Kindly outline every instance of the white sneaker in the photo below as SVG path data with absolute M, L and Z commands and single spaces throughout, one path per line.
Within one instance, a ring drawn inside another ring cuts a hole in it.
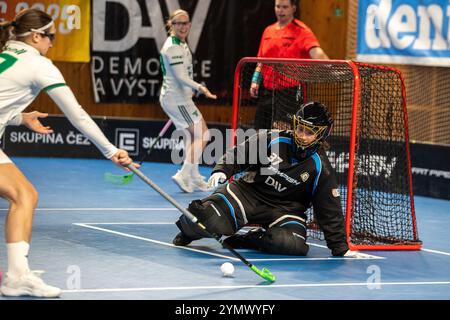
M 31 271 L 21 276 L 17 277 L 11 276 L 7 273 L 0 289 L 1 294 L 5 296 L 32 296 L 36 297 L 53 298 L 61 296 L 61 289 L 45 284 L 43 280 L 39 277 L 45 272 L 41 271 Z
M 200 175 L 199 176 L 193 177 L 191 181 L 194 186 L 195 187 L 201 191 L 205 192 L 209 191 L 213 190 L 212 189 L 208 187 L 208 184 L 206 180 L 205 182 L 205 177 L 204 177 Z
M 172 177 L 172 178 L 183 191 L 187 193 L 191 193 L 194 191 L 193 188 L 193 187 L 188 176 L 182 174 L 180 170 Z

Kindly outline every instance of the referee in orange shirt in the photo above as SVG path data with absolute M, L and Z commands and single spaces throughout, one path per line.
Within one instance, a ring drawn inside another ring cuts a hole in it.
M 320 46 L 319 42 L 314 34 L 309 27 L 299 20 L 295 19 L 294 16 L 297 9 L 297 0 L 275 0 L 275 14 L 278 21 L 273 24 L 268 26 L 263 33 L 260 44 L 257 57 L 272 58 L 324 59 L 329 59 L 327 55 Z M 259 97 L 255 121 L 255 129 L 269 129 L 273 127 L 275 122 L 291 122 L 285 116 L 294 112 L 303 101 L 303 92 L 301 83 L 278 74 L 269 65 L 258 64 L 253 75 L 250 93 L 253 98 Z M 282 105 L 278 102 L 275 106 L 275 110 L 272 109 L 274 90 L 285 90 L 286 92 L 277 92 L 284 97 L 288 97 L 288 101 L 284 100 Z

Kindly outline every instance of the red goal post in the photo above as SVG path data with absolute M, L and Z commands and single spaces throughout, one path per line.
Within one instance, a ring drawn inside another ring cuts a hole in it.
M 271 127 L 280 128 L 280 123 L 274 117 L 275 113 L 294 113 L 301 103 L 311 101 L 318 101 L 327 105 L 333 115 L 334 121 L 333 130 L 328 140 L 330 146 L 327 152 L 333 166 L 336 170 L 346 222 L 347 239 L 351 250 L 420 250 L 422 243 L 418 237 L 413 194 L 404 79 L 399 71 L 389 67 L 359 63 L 348 60 L 327 60 L 260 58 L 247 57 L 240 60 L 235 70 L 234 81 L 232 121 L 233 143 L 236 139 L 235 133 L 238 128 L 255 128 L 255 116 L 267 120 Z M 262 66 L 262 78 L 261 87 L 272 87 L 259 93 L 272 101 L 272 112 L 263 113 L 258 107 L 258 99 L 252 98 L 249 92 L 253 74 L 258 63 Z M 309 236 L 318 239 L 324 238 L 314 221 L 314 215 L 311 209 L 308 214 Z M 285 125 L 288 130 L 290 124 L 282 122 L 281 126 Z

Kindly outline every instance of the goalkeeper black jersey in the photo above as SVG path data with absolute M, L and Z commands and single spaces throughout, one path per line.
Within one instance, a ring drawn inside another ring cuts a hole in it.
M 244 174 L 232 182 L 249 197 L 267 204 L 269 208 L 281 208 L 288 214 L 297 215 L 306 220 L 306 210 L 312 206 L 314 211 L 314 216 L 324 234 L 328 247 L 335 252 L 340 249 L 347 251 L 345 226 L 335 172 L 323 148 L 319 148 L 318 152 L 308 156 L 299 151 L 295 143 L 292 131 L 262 131 L 231 149 L 217 162 L 213 172 L 224 172 L 228 178 L 239 173 Z

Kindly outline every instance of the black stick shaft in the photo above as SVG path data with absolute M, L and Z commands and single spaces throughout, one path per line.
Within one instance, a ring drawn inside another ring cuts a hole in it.
M 185 215 L 193 222 L 195 223 L 199 220 L 193 215 L 186 209 L 179 204 L 173 197 L 168 194 L 163 190 L 149 178 L 145 175 L 138 169 L 133 166 L 134 165 L 129 165 L 128 168 L 138 176 L 146 183 L 150 186 L 156 191 L 173 205 Z
M 223 242 L 219 236 L 211 233 L 206 230 L 205 226 L 202 225 L 195 216 L 182 206 L 172 197 L 163 190 L 156 184 L 138 169 L 131 165 L 127 167 L 138 176 L 174 206 L 194 223 L 195 223 L 207 233 L 216 240 L 220 243 L 234 255 L 249 267 L 251 268 L 253 265 L 231 247 L 227 243 Z
M 169 129 L 172 124 L 172 121 L 169 119 L 159 133 L 158 136 L 149 147 L 149 148 L 147 151 L 138 161 L 139 164 L 142 164 L 145 159 L 150 155 L 153 149 L 153 148 L 160 140 L 164 135 L 168 129 Z

